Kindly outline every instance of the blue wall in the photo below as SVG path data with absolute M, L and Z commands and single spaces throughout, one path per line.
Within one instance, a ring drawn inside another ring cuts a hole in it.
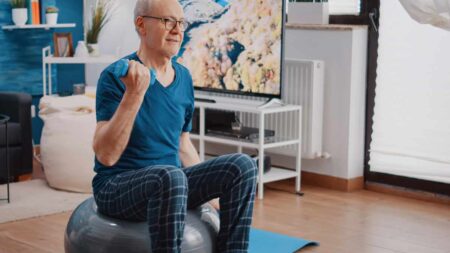
M 0 44 L 1 48 L 0 59 L 0 91 L 10 91 L 25 92 L 33 95 L 33 104 L 38 108 L 39 100 L 42 96 L 42 48 L 51 45 L 53 50 L 53 32 L 71 32 L 75 49 L 77 41 L 83 40 L 83 1 L 51 0 L 40 0 L 43 11 L 47 5 L 56 5 L 59 9 L 58 23 L 76 23 L 76 28 L 71 28 L 46 30 L 42 29 L 21 29 L 9 31 L 5 30 L 0 30 Z M 58 67 L 52 69 L 54 86 L 59 92 L 66 93 L 70 92 L 74 83 L 84 83 L 84 70 L 83 65 L 55 65 Z M 11 9 L 9 0 L 0 0 L 0 26 L 12 24 Z M 40 143 L 40 139 L 42 127 L 42 121 L 37 117 L 33 119 L 33 138 L 36 143 Z M 44 16 L 42 21 L 46 20 Z

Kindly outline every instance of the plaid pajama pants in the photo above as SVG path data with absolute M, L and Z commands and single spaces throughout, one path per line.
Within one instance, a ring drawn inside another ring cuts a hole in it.
M 256 187 L 257 167 L 252 158 L 244 154 L 231 154 L 218 157 L 193 166 L 182 169 L 168 165 L 156 165 L 111 176 L 94 195 L 99 211 L 106 215 L 121 219 L 139 221 L 147 221 L 152 245 L 152 253 L 169 253 L 180 252 L 184 229 L 184 221 L 187 208 L 194 208 L 212 199 L 220 197 L 220 229 L 217 241 L 217 251 L 221 253 L 247 253 L 250 228 Z

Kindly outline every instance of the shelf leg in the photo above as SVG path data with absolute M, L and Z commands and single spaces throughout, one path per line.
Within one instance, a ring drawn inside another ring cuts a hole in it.
M 264 113 L 260 113 L 259 118 L 260 122 L 259 123 L 259 151 L 258 149 L 259 156 L 258 177 L 258 197 L 261 201 L 262 200 L 264 196 L 263 189 L 264 191 L 264 184 L 263 180 L 264 172 L 263 165 L 264 167 Z
M 202 162 L 205 161 L 205 143 L 204 139 L 205 133 L 205 111 L 204 107 L 200 107 L 199 109 L 200 113 L 200 126 L 199 143 L 199 147 L 200 159 Z
M 46 62 L 45 64 L 44 59 L 46 55 L 46 51 L 45 47 L 42 51 L 42 65 L 43 81 L 43 96 L 46 96 L 46 87 L 47 83 L 46 82 L 47 78 L 46 73 L 46 67 L 45 69 Z
M 53 65 L 49 63 L 48 66 L 48 94 L 51 95 L 52 95 L 52 80 L 51 65 Z
M 297 146 L 296 165 L 296 170 L 297 174 L 296 181 L 296 193 L 302 195 L 300 196 L 304 195 L 300 192 L 301 190 L 301 173 L 302 145 L 302 109 L 300 108 L 298 112 L 298 142 Z

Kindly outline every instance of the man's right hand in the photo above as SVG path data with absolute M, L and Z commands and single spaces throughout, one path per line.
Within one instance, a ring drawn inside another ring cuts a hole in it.
M 143 97 L 145 94 L 150 84 L 150 72 L 148 68 L 144 65 L 139 62 L 134 60 L 129 60 L 128 74 L 124 77 L 120 78 L 123 83 L 125 84 L 126 88 L 126 93 Z

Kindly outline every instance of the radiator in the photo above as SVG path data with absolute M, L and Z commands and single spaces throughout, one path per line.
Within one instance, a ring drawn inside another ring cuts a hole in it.
M 284 75 L 282 87 L 282 102 L 288 104 L 302 105 L 303 112 L 302 125 L 302 158 L 310 159 L 314 159 L 322 156 L 322 140 L 324 92 L 324 65 L 323 61 L 313 60 L 286 59 L 284 66 Z M 275 130 L 275 136 L 291 139 L 297 138 L 298 126 L 298 115 L 294 112 L 286 112 L 284 113 L 270 114 L 265 117 L 265 128 Z M 241 113 L 241 121 L 244 126 L 258 127 L 258 116 L 254 114 Z M 291 156 L 295 156 L 296 148 L 295 144 L 284 147 L 270 149 L 270 152 L 280 154 Z M 261 102 L 267 99 L 261 98 L 219 93 L 214 93 L 214 96 L 221 96 L 254 100 L 261 100 Z

